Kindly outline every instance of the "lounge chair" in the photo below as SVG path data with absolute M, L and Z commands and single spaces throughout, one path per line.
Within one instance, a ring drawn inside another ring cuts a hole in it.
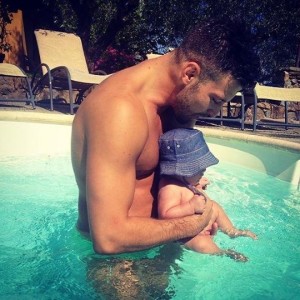
M 31 103 L 33 109 L 35 108 L 35 104 L 33 95 L 29 80 L 27 76 L 23 70 L 19 67 L 13 64 L 7 63 L 0 63 L 0 75 L 1 77 L 12 78 L 21 79 L 20 81 L 20 87 L 19 85 L 14 88 L 18 90 L 23 89 L 22 94 L 21 91 L 17 93 L 19 97 L 15 98 L 16 97 L 10 97 L 10 93 L 8 93 L 8 97 L 3 97 L 1 93 L 0 97 L 0 101 L 3 102 L 22 102 Z M 24 97 L 20 96 L 24 94 L 25 93 Z M 21 84 L 22 81 L 23 84 Z M 3 88 L 3 86 L 0 87 Z
M 69 90 L 70 113 L 74 115 L 74 108 L 78 107 L 82 100 L 83 100 L 84 94 L 92 85 L 96 85 L 100 83 L 109 76 L 105 72 L 101 71 L 96 74 L 91 74 L 89 73 L 80 37 L 74 34 L 40 29 L 34 31 L 36 37 L 41 64 L 36 71 L 32 79 L 32 89 L 34 95 L 38 94 L 44 87 L 49 88 L 50 100 L 50 109 L 53 110 L 53 89 L 58 90 Z M 74 100 L 74 91 L 77 91 L 77 95 Z M 43 71 L 40 77 L 39 74 Z
M 287 129 L 289 127 L 300 127 L 299 112 L 294 123 L 289 123 L 288 116 L 288 106 L 289 102 L 300 102 L 300 88 L 288 88 L 280 87 L 264 86 L 257 84 L 254 90 L 254 98 L 255 98 L 253 118 L 253 130 L 255 131 L 258 125 L 279 126 L 283 126 Z M 260 120 L 257 120 L 257 110 L 258 102 L 264 100 L 270 100 L 279 101 L 284 103 L 284 120 L 278 120 L 277 123 L 274 119 L 264 118 Z

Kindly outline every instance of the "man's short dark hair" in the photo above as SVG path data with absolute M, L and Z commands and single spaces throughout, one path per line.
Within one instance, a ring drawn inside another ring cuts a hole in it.
M 252 34 L 245 24 L 239 21 L 227 20 L 212 20 L 200 23 L 192 30 L 190 30 L 180 46 L 176 50 L 176 56 L 177 60 L 188 60 L 197 62 L 201 67 L 203 72 L 200 78 L 204 79 L 216 80 L 225 74 L 229 74 L 240 83 L 243 88 L 253 87 L 260 74 L 260 64 L 258 56 L 254 50 L 254 42 Z

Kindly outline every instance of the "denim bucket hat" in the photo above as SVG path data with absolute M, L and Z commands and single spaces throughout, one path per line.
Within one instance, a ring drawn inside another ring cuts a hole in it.
M 201 131 L 194 129 L 179 128 L 179 129 L 170 130 L 162 135 L 159 140 L 160 154 L 160 175 L 177 175 L 186 177 L 190 177 L 195 175 L 209 167 L 218 163 L 219 161 L 210 151 L 204 139 Z

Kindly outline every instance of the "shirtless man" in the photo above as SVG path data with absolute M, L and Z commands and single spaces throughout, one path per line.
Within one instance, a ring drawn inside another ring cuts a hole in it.
M 189 33 L 180 47 L 169 53 L 158 58 L 145 61 L 137 65 L 114 74 L 98 85 L 80 106 L 74 119 L 72 131 L 72 163 L 79 190 L 78 208 L 79 214 L 77 225 L 80 230 L 90 233 L 94 249 L 98 253 L 111 254 L 141 250 L 172 241 L 195 236 L 208 224 L 212 211 L 212 203 L 208 200 L 204 213 L 167 220 L 157 220 L 156 213 L 157 180 L 155 176 L 159 158 L 158 139 L 165 130 L 178 126 L 191 127 L 199 116 L 215 116 L 222 105 L 232 99 L 238 91 L 249 85 L 253 85 L 259 69 L 258 60 L 254 54 L 246 32 L 241 25 L 229 22 L 221 23 L 212 21 L 201 25 Z

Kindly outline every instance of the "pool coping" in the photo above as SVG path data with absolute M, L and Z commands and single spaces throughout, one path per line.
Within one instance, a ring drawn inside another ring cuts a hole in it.
M 57 113 L 43 113 L 37 112 L 7 111 L 0 111 L 0 121 L 7 121 L 28 122 L 44 123 L 49 124 L 70 125 L 72 124 L 74 117 L 74 115 L 69 115 Z
M 300 144 L 296 142 L 285 140 L 279 138 L 259 135 L 254 133 L 250 133 L 243 131 L 233 131 L 226 128 L 210 128 L 203 126 L 197 125 L 194 127 L 202 131 L 204 135 L 218 138 L 223 139 L 231 139 L 257 143 L 270 145 L 272 146 L 299 151 L 300 151 Z M 52 112 L 44 113 L 37 112 L 7 111 L 0 111 L 0 121 L 30 122 L 39 123 L 53 124 L 66 125 L 72 125 L 74 115 L 69 115 L 61 113 Z
M 194 127 L 202 131 L 204 135 L 214 137 L 221 139 L 225 139 L 240 140 L 240 141 L 256 143 L 277 147 L 291 150 L 300 151 L 300 144 L 296 142 L 289 141 L 280 139 L 275 137 L 271 137 L 252 134 L 247 133 L 242 131 L 230 131 L 226 129 L 220 128 L 210 128 L 198 126 Z

